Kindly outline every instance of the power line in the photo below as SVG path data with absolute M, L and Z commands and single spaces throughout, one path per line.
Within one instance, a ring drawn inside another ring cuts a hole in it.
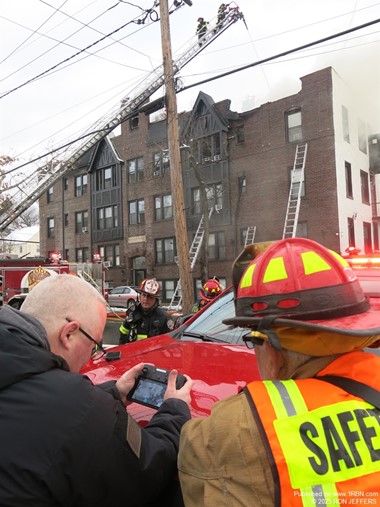
M 189 89 L 230 75 L 262 64 L 308 48 L 353 32 L 371 26 L 380 22 L 380 18 L 375 20 L 341 32 L 331 35 L 310 43 L 305 44 L 296 48 L 288 50 L 278 54 L 260 60 L 218 75 L 192 84 L 184 87 L 178 91 L 178 93 Z
M 57 11 L 61 12 L 60 9 L 68 0 L 64 0 L 64 1 L 59 8 L 55 8 L 54 12 L 42 23 L 39 25 L 37 29 L 33 30 L 33 32 L 20 44 L 7 56 L 0 62 L 1 65 L 4 62 L 20 49 L 21 47 L 25 45 L 28 40 L 32 38 L 35 33 L 38 33 L 38 30 L 44 26 L 57 12 Z
M 142 20 L 140 17 L 126 23 L 109 33 L 105 35 L 93 43 L 78 51 L 72 55 L 39 74 L 30 79 L 18 86 L 4 93 L 0 98 L 1 99 L 36 80 L 47 74 L 61 65 L 71 60 L 80 54 L 84 52 L 98 44 L 104 40 L 110 37 L 124 28 L 130 24 L 143 24 L 148 16 L 153 21 L 152 11 L 155 9 L 152 8 L 145 11 Z
M 241 67 L 232 70 L 192 84 L 184 87 L 177 91 L 177 93 L 181 93 L 181 92 L 189 89 L 230 75 L 274 60 L 290 54 L 295 53 L 300 51 L 322 43 L 362 29 L 380 22 L 380 18 L 372 21 L 323 38 L 295 48 L 286 51 Z M 94 133 L 103 131 L 103 129 L 99 129 L 101 130 L 88 133 L 77 138 L 76 139 L 65 144 L 19 166 L 4 172 L 4 176 L 54 153 L 73 144 L 78 141 Z M 136 113 L 134 111 L 131 115 Z

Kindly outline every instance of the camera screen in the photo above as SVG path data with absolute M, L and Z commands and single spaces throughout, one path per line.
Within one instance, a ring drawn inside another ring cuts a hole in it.
M 131 398 L 134 401 L 145 403 L 152 405 L 158 408 L 162 405 L 163 401 L 163 397 L 168 385 L 148 379 L 140 379 L 140 380 Z

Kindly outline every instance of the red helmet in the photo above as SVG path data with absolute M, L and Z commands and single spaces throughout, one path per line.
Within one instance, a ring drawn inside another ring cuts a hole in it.
M 235 309 L 236 317 L 224 320 L 225 324 L 251 327 L 259 331 L 264 328 L 283 327 L 297 327 L 309 329 L 316 329 L 354 336 L 380 335 L 379 322 L 366 297 L 356 276 L 345 260 L 338 254 L 309 239 L 299 238 L 289 238 L 275 242 L 251 261 L 238 282 L 235 275 Z M 239 268 L 240 256 L 235 263 L 234 270 Z
M 136 290 L 138 293 L 142 293 L 150 295 L 155 297 L 158 298 L 160 294 L 160 286 L 156 279 L 154 278 L 150 278 L 152 279 L 144 279 Z
M 207 282 L 201 287 L 200 292 L 200 297 L 205 300 L 209 301 L 214 298 L 221 293 L 222 289 L 222 288 L 219 282 L 216 278 L 217 277 L 213 277 L 212 279 L 207 280 Z

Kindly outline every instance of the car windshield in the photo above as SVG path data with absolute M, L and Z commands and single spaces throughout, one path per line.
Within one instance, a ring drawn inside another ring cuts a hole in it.
M 235 344 L 244 344 L 241 336 L 248 331 L 244 328 L 236 328 L 223 324 L 222 320 L 227 318 L 234 317 L 235 313 L 234 300 L 234 294 L 232 288 L 228 290 L 214 302 L 196 319 L 183 330 L 181 339 L 193 339 L 198 337 L 204 340 L 224 342 Z

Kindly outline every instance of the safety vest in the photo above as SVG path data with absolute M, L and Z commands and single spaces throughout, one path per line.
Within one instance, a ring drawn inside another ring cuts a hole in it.
M 275 507 L 314 507 L 320 505 L 380 505 L 380 411 L 368 403 L 326 382 L 313 378 L 297 380 L 251 382 L 245 389 L 255 419 L 266 446 L 275 484 Z M 340 356 L 317 375 L 337 375 L 355 379 L 377 389 L 380 384 L 380 359 L 373 355 L 362 352 L 354 352 Z

